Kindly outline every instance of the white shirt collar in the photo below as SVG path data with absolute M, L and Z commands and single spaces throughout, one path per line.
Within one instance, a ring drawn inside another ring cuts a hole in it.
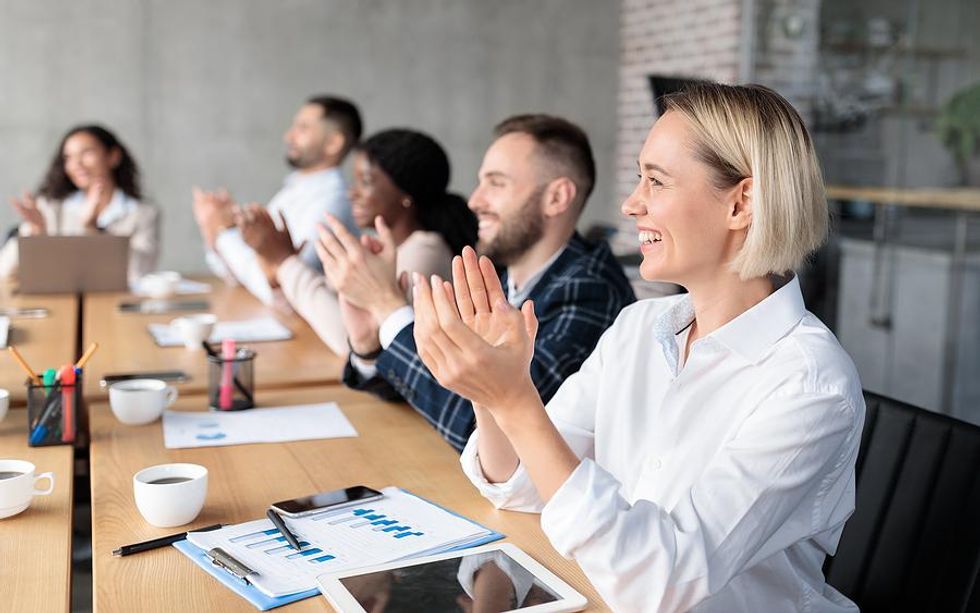
M 120 189 L 116 187 L 108 204 L 99 215 L 96 223 L 99 228 L 106 228 L 117 221 L 127 216 L 135 206 L 135 201 L 127 195 Z M 63 203 L 63 206 L 70 207 L 76 207 L 85 205 L 85 192 L 78 190 L 66 198 Z
M 803 318 L 806 310 L 797 276 L 793 275 L 788 279 L 773 278 L 778 288 L 762 301 L 704 338 L 713 338 L 750 363 L 755 364 L 765 355 L 766 351 L 785 335 Z M 676 336 L 692 324 L 695 314 L 690 295 L 685 295 L 660 316 L 654 326 L 653 332 L 675 374 L 678 372 L 679 352 Z

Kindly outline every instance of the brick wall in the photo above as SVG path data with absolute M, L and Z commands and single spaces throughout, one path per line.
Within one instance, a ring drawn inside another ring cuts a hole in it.
M 739 74 L 739 54 L 742 0 L 623 0 L 621 11 L 621 51 L 617 149 L 617 191 L 620 201 L 632 190 L 636 180 L 636 158 L 655 117 L 652 97 L 647 78 L 651 74 L 704 78 L 727 82 L 737 81 Z
M 620 202 L 631 192 L 636 182 L 636 158 L 655 117 L 652 95 L 648 82 L 649 74 L 709 79 L 730 83 L 749 81 L 765 84 L 782 93 L 807 117 L 816 81 L 819 34 L 819 0 L 621 0 L 621 50 L 616 167 L 616 191 Z M 636 251 L 633 227 L 619 217 L 624 236 L 612 242 L 616 251 Z

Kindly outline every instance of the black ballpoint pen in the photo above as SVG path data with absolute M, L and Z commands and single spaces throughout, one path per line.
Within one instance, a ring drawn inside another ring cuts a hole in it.
M 290 546 L 298 551 L 302 548 L 295 536 L 290 532 L 283 519 L 272 509 L 267 509 L 267 516 L 274 525 L 280 532 Z
M 124 556 L 170 545 L 185 538 L 189 532 L 204 532 L 216 530 L 222 528 L 222 523 L 213 525 L 159 538 L 130 545 L 125 545 L 111 552 L 115 556 Z

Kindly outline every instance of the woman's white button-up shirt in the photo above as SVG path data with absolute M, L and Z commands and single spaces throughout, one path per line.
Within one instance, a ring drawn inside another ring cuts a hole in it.
M 854 509 L 855 485 L 854 469 L 865 411 L 860 381 L 853 364 L 832 333 L 806 308 L 795 276 L 763 301 L 714 332 L 694 342 L 686 359 L 680 357 L 694 313 L 688 295 L 642 301 L 626 308 L 576 375 L 570 376 L 547 406 L 548 414 L 582 462 L 545 506 L 522 466 L 506 483 L 487 483 L 477 456 L 477 429 L 460 458 L 466 474 L 496 507 L 541 513 L 542 527 L 557 551 L 576 560 L 607 603 L 618 611 L 683 611 L 738 612 L 857 611 L 854 605 L 825 583 L 821 567 L 827 554 L 835 552 L 844 523 Z

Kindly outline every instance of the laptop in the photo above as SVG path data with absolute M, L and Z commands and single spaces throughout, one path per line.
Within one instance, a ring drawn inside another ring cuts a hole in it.
M 78 236 L 39 236 L 18 238 L 19 256 L 19 291 L 24 294 L 63 293 L 90 291 L 124 291 L 128 289 L 129 237 L 104 234 Z

